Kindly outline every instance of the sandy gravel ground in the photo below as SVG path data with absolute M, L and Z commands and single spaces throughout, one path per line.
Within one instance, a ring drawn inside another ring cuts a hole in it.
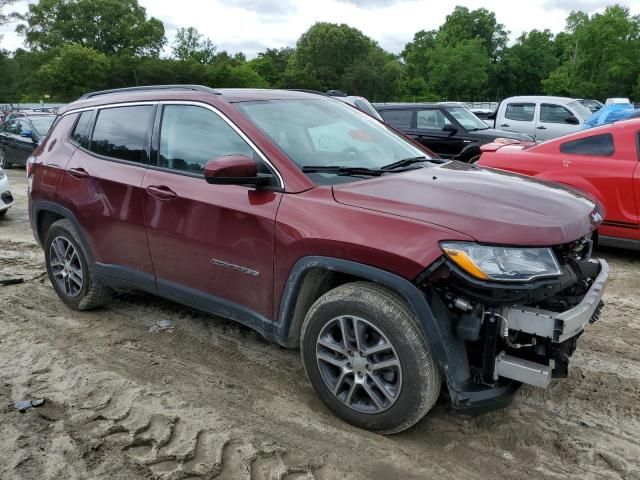
M 102 310 L 80 313 L 69 310 L 58 300 L 45 275 L 42 253 L 32 238 L 27 218 L 24 170 L 8 170 L 18 203 L 0 223 L 0 278 L 25 277 L 25 284 L 0 287 L 0 479 L 290 479 L 506 479 L 539 478 L 640 479 L 640 254 L 610 250 L 597 252 L 612 264 L 612 279 L 606 298 L 607 305 L 600 321 L 588 328 L 572 361 L 570 379 L 554 382 L 548 390 L 523 387 L 510 408 L 475 418 L 454 415 L 441 403 L 412 430 L 388 438 L 353 428 L 333 416 L 316 398 L 305 377 L 298 354 L 267 343 L 247 328 L 143 293 L 120 293 Z M 46 397 L 46 405 L 21 414 L 9 406 L 18 399 Z M 173 320 L 178 328 L 172 333 L 149 334 L 149 327 L 159 320 Z

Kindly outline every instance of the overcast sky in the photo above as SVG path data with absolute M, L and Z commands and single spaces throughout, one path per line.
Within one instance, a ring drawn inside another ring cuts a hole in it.
M 348 24 L 359 29 L 377 41 L 386 49 L 395 53 L 399 53 L 417 30 L 437 28 L 457 4 L 473 9 L 483 7 L 495 12 L 498 20 L 510 31 L 512 41 L 524 31 L 547 28 L 554 32 L 563 31 L 566 17 L 571 10 L 578 9 L 593 13 L 613 3 L 629 6 L 634 14 L 640 13 L 640 0 L 527 0 L 468 0 L 446 1 L 422 0 L 181 0 L 177 2 L 162 0 L 139 0 L 149 14 L 164 21 L 167 38 L 171 44 L 177 28 L 184 26 L 193 26 L 212 39 L 219 48 L 234 53 L 242 51 L 250 58 L 266 48 L 276 48 L 295 45 L 297 38 L 315 22 L 322 21 Z M 15 34 L 14 25 L 0 28 L 3 37 L 1 47 L 10 50 L 23 46 L 21 37 Z M 13 10 L 25 11 L 29 2 L 18 1 Z

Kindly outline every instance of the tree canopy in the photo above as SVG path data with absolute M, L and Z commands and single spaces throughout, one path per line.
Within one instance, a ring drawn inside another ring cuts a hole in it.
M 565 30 L 557 34 L 535 29 L 522 33 L 509 45 L 509 34 L 492 11 L 456 6 L 438 29 L 417 31 L 398 56 L 386 51 L 373 39 L 349 25 L 322 22 L 314 24 L 299 38 L 295 47 L 267 48 L 249 61 L 242 52 L 230 53 L 220 49 L 194 27 L 180 27 L 167 48 L 164 26 L 160 20 L 150 17 L 137 0 L 43 0 L 30 4 L 27 13 L 17 18 L 8 11 L 13 0 L 0 0 L 0 23 L 18 18 L 18 31 L 23 35 L 28 48 L 9 53 L 0 49 L 0 70 L 4 79 L 0 84 L 0 101 L 36 101 L 47 95 L 53 100 L 68 101 L 89 90 L 159 83 L 199 83 L 220 87 L 302 88 L 319 90 L 338 89 L 376 101 L 495 100 L 518 94 L 552 94 L 603 99 L 609 96 L 628 96 L 640 98 L 640 16 L 633 16 L 627 7 L 613 5 L 598 13 L 574 11 L 567 17 Z
M 23 16 L 24 23 L 18 27 L 18 31 L 24 34 L 27 43 L 31 48 L 43 50 L 62 47 L 64 44 L 73 43 L 107 54 L 158 55 L 166 42 L 163 23 L 156 18 L 147 18 L 145 9 L 138 4 L 137 0 L 41 0 L 37 3 L 30 4 L 28 12 Z

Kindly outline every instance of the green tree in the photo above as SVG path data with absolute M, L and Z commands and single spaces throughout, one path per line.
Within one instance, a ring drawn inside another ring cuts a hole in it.
M 213 63 L 216 58 L 217 48 L 209 38 L 205 38 L 199 33 L 197 29 L 193 27 L 183 28 L 178 29 L 173 45 L 173 56 L 180 60 L 192 60 L 204 64 L 208 64 Z
M 499 82 L 503 89 L 502 94 L 511 95 L 541 94 L 543 90 L 542 82 L 559 66 L 559 58 L 556 48 L 554 35 L 548 30 L 540 31 L 536 29 L 521 35 L 513 46 L 504 50 L 499 66 Z
M 487 98 L 489 94 L 489 85 L 496 87 L 500 72 L 499 64 L 507 42 L 508 34 L 503 25 L 497 22 L 494 13 L 482 8 L 475 10 L 457 6 L 437 30 L 417 32 L 412 41 L 407 44 L 401 55 L 408 79 L 407 88 L 409 95 L 418 98 L 450 98 L 463 99 L 470 94 L 475 98 Z M 468 61 L 468 71 L 463 68 Z M 446 74 L 453 75 L 446 79 Z
M 29 5 L 29 10 L 22 18 L 26 23 L 19 26 L 17 31 L 25 35 L 27 44 L 32 48 L 44 50 L 61 47 L 70 42 L 106 54 L 158 55 L 165 43 L 164 26 L 160 20 L 147 17 L 145 9 L 138 4 L 137 0 L 41 0 L 37 3 Z
M 284 76 L 289 61 L 294 52 L 293 48 L 282 48 L 280 49 L 268 49 L 263 52 L 258 53 L 257 57 L 249 62 L 250 67 L 269 83 L 270 86 L 277 88 L 284 86 Z
M 5 9 L 9 4 L 15 3 L 15 0 L 0 0 L 0 26 L 1 26 L 7 23 L 11 20 L 13 15 L 8 14 Z M 0 42 L 2 39 L 2 35 L 0 35 Z
M 10 20 L 11 16 L 11 15 L 7 14 L 5 10 L 5 7 L 9 6 L 10 4 L 15 3 L 15 0 L 0 0 L 0 25 L 2 25 L 6 23 Z
M 109 81 L 110 63 L 109 58 L 104 54 L 88 47 L 73 44 L 69 44 L 62 47 L 57 55 L 34 73 L 35 79 L 35 94 L 49 94 L 53 100 L 64 101 L 70 101 L 89 91 L 97 90 L 111 86 Z
M 484 97 L 489 79 L 489 73 L 491 66 L 490 60 L 485 51 L 480 39 L 472 39 L 461 42 L 454 46 L 438 44 L 432 51 L 430 60 L 431 72 L 429 82 L 429 90 L 449 100 L 472 100 Z
M 631 16 L 629 8 L 616 5 L 608 7 L 601 13 L 595 13 L 590 17 L 582 12 L 573 12 L 568 18 L 565 34 L 559 35 L 556 41 L 562 48 L 561 63 L 543 83 L 545 92 L 549 94 L 564 94 L 577 97 L 602 98 L 613 96 L 630 96 L 634 91 L 640 71 L 640 15 Z
M 435 47 L 437 31 L 433 30 L 429 31 L 422 30 L 415 33 L 412 41 L 407 43 L 401 54 L 401 58 L 403 59 L 407 67 L 407 73 L 410 78 L 420 77 L 426 81 L 429 75 L 428 63 L 431 50 Z
M 446 45 L 453 46 L 469 40 L 478 39 L 481 43 L 481 45 L 495 63 L 498 59 L 501 52 L 505 47 L 508 39 L 508 34 L 503 25 L 497 22 L 495 13 L 482 8 L 474 10 L 470 10 L 466 7 L 456 6 L 451 14 L 447 16 L 445 21 L 438 31 L 437 37 L 439 41 Z
M 373 49 L 377 47 L 373 41 L 358 30 L 345 24 L 316 23 L 298 39 L 295 53 L 291 56 L 287 70 L 286 79 L 287 85 L 322 90 L 341 88 L 344 75 L 348 68 L 352 67 L 356 60 L 363 58 Z

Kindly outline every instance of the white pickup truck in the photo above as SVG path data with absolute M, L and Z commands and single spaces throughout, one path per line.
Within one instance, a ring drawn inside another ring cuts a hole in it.
M 591 111 L 578 100 L 570 98 L 545 96 L 519 96 L 505 99 L 499 104 L 494 116 L 494 128 L 531 135 L 537 141 L 541 141 L 555 138 L 581 130 L 584 121 L 591 115 Z

